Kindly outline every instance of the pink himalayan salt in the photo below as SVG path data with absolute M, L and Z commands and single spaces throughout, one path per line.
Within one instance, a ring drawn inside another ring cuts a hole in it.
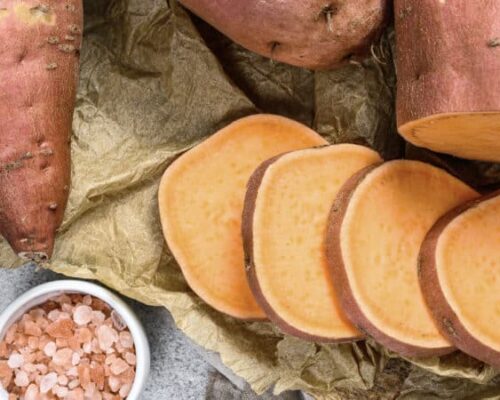
M 65 400 L 84 400 L 84 391 L 80 388 L 76 388 L 78 389 L 70 390 L 65 398 Z
M 81 305 L 76 307 L 73 311 L 73 321 L 78 325 L 83 326 L 81 325 L 86 325 L 90 323 L 92 319 L 93 311 L 91 307 L 85 305 Z
M 57 347 L 55 342 L 51 341 L 46 344 L 43 350 L 46 356 L 51 357 L 53 357 L 55 354 L 57 350 Z
M 105 351 L 111 347 L 118 339 L 118 333 L 114 329 L 109 327 L 105 325 L 103 325 L 96 329 L 98 343 L 99 341 L 99 346 L 101 350 Z
M 16 374 L 15 379 L 15 384 L 20 387 L 27 387 L 29 384 L 30 383 L 29 378 L 26 372 L 22 371 L 18 371 Z
M 70 364 L 73 352 L 69 349 L 67 348 L 63 348 L 65 349 L 58 350 L 53 357 L 53 361 L 56 365 L 63 366 Z
M 21 367 L 24 363 L 24 356 L 18 353 L 12 353 L 9 358 L 8 361 L 8 366 L 12 369 L 16 369 Z
M 84 305 L 91 306 L 92 304 L 92 297 L 89 295 L 85 295 L 82 300 L 82 302 Z
M 35 384 L 30 384 L 27 389 L 25 394 L 24 397 L 25 400 L 38 400 L 39 398 L 39 393 L 40 393 L 37 385 Z
M 91 319 L 93 324 L 97 325 L 101 325 L 104 322 L 106 318 L 104 313 L 100 311 L 94 311 L 93 310 Z
M 37 350 L 39 345 L 39 338 L 33 336 L 28 338 L 28 345 L 31 351 L 32 350 Z
M 40 392 L 43 394 L 47 393 L 56 385 L 57 381 L 57 374 L 52 372 L 42 377 L 40 384 Z
M 65 375 L 59 375 L 58 378 L 58 384 L 62 386 L 67 386 L 69 382 L 68 377 Z
M 79 354 L 75 352 L 74 354 L 73 352 L 72 359 L 72 364 L 73 366 L 77 366 L 80 362 L 81 358 Z
M 68 370 L 67 371 L 67 376 L 72 377 L 77 377 L 78 375 L 78 371 L 77 367 L 73 367 Z
M 114 310 L 111 313 L 111 317 L 113 325 L 114 328 L 119 331 L 122 331 L 128 327 L 120 315 Z
M 46 330 L 49 335 L 55 338 L 70 338 L 73 334 L 74 324 L 72 320 L 68 319 L 61 319 L 54 322 L 49 325 Z
M 15 340 L 17 331 L 18 325 L 19 324 L 15 323 L 7 330 L 5 337 L 5 342 L 8 344 L 12 344 L 14 341 Z
M 127 332 L 120 332 L 119 337 L 120 343 L 124 348 L 129 349 L 127 348 L 132 348 L 134 344 L 133 339 L 131 333 L 126 331 Z
M 22 370 L 28 373 L 32 373 L 37 371 L 36 365 L 32 363 L 27 363 L 22 366 Z
M 129 383 L 127 383 L 122 386 L 119 391 L 119 395 L 123 398 L 127 397 L 130 392 L 132 385 Z
M 34 322 L 30 321 L 26 321 L 24 324 L 24 333 L 27 335 L 31 336 L 35 336 L 37 337 L 42 335 L 42 331 L 40 327 Z
M 48 313 L 47 317 L 50 321 L 54 322 L 58 320 L 61 313 L 61 311 L 57 309 L 54 309 Z
M 60 398 L 65 398 L 67 395 L 69 391 L 67 387 L 61 386 L 57 386 L 54 390 L 54 394 Z
M 80 386 L 80 381 L 77 379 L 75 379 L 71 381 L 68 384 L 68 388 L 72 390 L 73 389 L 74 389 L 79 386 Z
M 121 387 L 121 382 L 119 378 L 115 376 L 110 376 L 108 379 L 108 384 L 110 388 L 111 391 L 115 393 L 119 391 Z
M 136 356 L 134 353 L 128 352 L 124 354 L 124 356 L 127 363 L 132 366 L 136 365 Z
M 129 366 L 126 362 L 119 358 L 118 358 L 110 365 L 110 369 L 113 375 L 119 375 L 127 370 Z

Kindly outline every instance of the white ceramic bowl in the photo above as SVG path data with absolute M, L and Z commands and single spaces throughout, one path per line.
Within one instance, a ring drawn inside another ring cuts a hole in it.
M 146 335 L 142 326 L 137 317 L 127 304 L 117 296 L 107 289 L 98 285 L 89 282 L 73 280 L 60 280 L 40 285 L 26 292 L 9 305 L 0 316 L 0 340 L 2 340 L 7 330 L 11 324 L 15 322 L 27 311 L 32 308 L 45 302 L 51 298 L 55 297 L 64 293 L 77 293 L 88 294 L 100 299 L 105 302 L 121 316 L 130 331 L 134 341 L 136 352 L 136 376 L 131 390 L 126 400 L 139 400 L 146 383 L 149 374 L 150 366 L 150 350 Z M 0 387 L 0 400 L 8 400 L 8 395 L 6 391 Z

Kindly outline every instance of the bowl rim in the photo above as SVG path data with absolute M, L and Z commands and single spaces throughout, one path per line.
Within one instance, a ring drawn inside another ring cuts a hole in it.
M 119 314 L 126 324 L 133 338 L 136 352 L 136 375 L 130 392 L 126 399 L 129 400 L 139 400 L 144 389 L 149 375 L 151 358 L 149 343 L 143 326 L 133 310 L 117 295 L 110 290 L 95 283 L 80 280 L 64 279 L 41 284 L 30 289 L 18 297 L 6 307 L 0 315 L 0 340 L 2 340 L 9 326 L 16 321 L 27 311 L 32 308 L 45 302 L 49 299 L 65 293 L 78 293 L 87 294 L 100 299 L 106 303 Z M 8 400 L 8 395 L 5 389 L 0 385 L 0 400 Z

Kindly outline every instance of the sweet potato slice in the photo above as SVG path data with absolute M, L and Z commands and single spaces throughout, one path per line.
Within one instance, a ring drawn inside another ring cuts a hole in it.
M 0 232 L 19 256 L 37 261 L 45 261 L 52 255 L 55 233 L 62 221 L 69 192 L 70 176 L 70 134 L 79 73 L 79 59 L 83 20 L 82 0 L 67 1 L 51 0 L 0 0 L 0 227 Z
M 500 63 L 500 2 L 490 1 L 478 1 L 396 0 L 394 4 L 395 24 L 397 39 L 397 56 L 398 84 L 397 109 L 398 129 L 402 136 L 415 145 L 465 158 L 500 162 Z
M 353 174 L 367 166 L 381 161 L 379 155 L 371 149 L 356 145 L 344 144 L 313 149 L 299 150 L 271 159 L 260 166 L 250 179 L 246 197 L 243 221 L 243 235 L 250 285 L 257 300 L 270 319 L 278 325 L 284 332 L 306 339 L 331 342 L 352 340 L 362 335 L 345 316 L 340 306 L 328 272 L 324 248 L 324 241 L 330 208 L 339 189 Z
M 500 369 L 500 191 L 458 207 L 440 219 L 428 234 L 421 248 L 420 281 L 424 296 L 442 333 L 461 350 Z
M 265 314 L 257 304 L 249 288 L 245 273 L 243 247 L 241 235 L 241 221 L 247 181 L 259 164 L 269 158 L 288 151 L 326 144 L 324 139 L 306 126 L 283 117 L 268 115 L 257 115 L 241 119 L 224 128 L 196 147 L 184 154 L 169 167 L 162 178 L 159 191 L 160 216 L 166 240 L 190 287 L 205 301 L 217 310 L 242 319 L 265 319 Z
M 404 160 L 395 160 L 376 167 L 369 167 L 349 180 L 340 192 L 332 209 L 327 239 L 327 255 L 340 300 L 348 317 L 362 330 L 390 349 L 403 355 L 419 357 L 444 354 L 454 349 L 449 341 L 441 335 L 425 303 L 419 286 L 417 269 L 419 249 L 428 231 L 440 216 L 456 206 L 477 196 L 475 191 L 443 170 L 420 162 Z

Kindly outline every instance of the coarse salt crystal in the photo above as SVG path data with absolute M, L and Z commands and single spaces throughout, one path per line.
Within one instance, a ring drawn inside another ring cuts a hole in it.
M 129 333 L 131 332 L 120 332 L 119 339 L 120 337 L 120 343 L 124 348 L 129 349 L 127 348 L 132 348 L 134 343 L 133 344 L 133 339 L 131 334 Z
M 106 317 L 104 313 L 100 311 L 94 311 L 93 310 L 91 319 L 92 321 L 95 325 L 99 325 L 103 323 L 105 321 Z
M 44 394 L 45 393 L 47 393 L 56 385 L 57 381 L 57 374 L 52 372 L 42 377 L 40 384 L 40 392 Z
M 68 384 L 69 380 L 67 376 L 65 375 L 59 375 L 58 378 L 58 384 L 64 386 L 66 386 Z
M 67 387 L 62 386 L 58 386 L 54 391 L 54 394 L 60 398 L 65 398 L 67 395 L 69 391 Z
M 27 363 L 22 366 L 22 368 L 23 370 L 28 373 L 32 373 L 36 371 L 37 371 L 36 365 L 31 363 Z
M 21 367 L 24 363 L 24 358 L 21 354 L 17 353 L 12 353 L 9 358 L 8 361 L 8 366 L 12 369 L 16 369 Z
M 125 356 L 125 361 L 130 365 L 134 366 L 136 363 L 136 355 L 134 353 L 128 352 L 126 352 L 124 358 Z
M 16 373 L 15 380 L 15 384 L 20 387 L 27 387 L 29 384 L 30 383 L 29 378 L 26 372 L 22 371 L 20 371 Z
M 130 392 L 132 386 L 130 383 L 126 383 L 128 384 L 125 384 L 120 388 L 119 395 L 123 398 L 127 397 Z
M 56 343 L 51 341 L 52 342 L 47 343 L 44 348 L 43 350 L 46 356 L 51 357 L 53 357 L 55 354 L 57 350 L 57 348 Z
M 34 322 L 30 321 L 26 321 L 24 324 L 24 333 L 27 335 L 31 336 L 35 336 L 37 337 L 42 335 L 42 331 L 40 327 Z
M 77 379 L 75 379 L 73 380 L 68 383 L 68 388 L 71 389 L 75 389 L 76 387 L 80 386 L 80 381 Z
M 73 354 L 71 350 L 72 349 L 65 348 L 64 349 L 58 350 L 53 357 L 53 361 L 56 365 L 63 366 L 70 364 L 72 355 Z
M 73 366 L 77 366 L 80 362 L 81 358 L 79 354 L 75 352 L 74 354 L 73 352 L 72 359 L 72 364 Z
M 92 343 L 90 342 L 83 344 L 83 349 L 84 353 L 88 354 L 92 352 Z
M 67 370 L 67 375 L 73 377 L 79 376 L 78 375 L 78 371 L 77 367 L 73 367 Z
M 110 365 L 110 369 L 113 375 L 119 375 L 124 372 L 129 368 L 129 366 L 126 362 L 121 359 L 117 358 L 119 359 L 114 360 L 112 364 Z
M 88 306 L 84 305 L 79 305 L 81 306 L 76 307 L 73 312 L 73 319 L 76 324 L 82 326 L 82 325 L 86 325 L 91 322 L 93 314 L 93 310 Z
M 85 295 L 82 300 L 82 303 L 88 306 L 91 306 L 92 304 L 92 297 L 89 295 Z
M 121 387 L 121 382 L 119 378 L 115 376 L 110 376 L 108 379 L 108 384 L 110 388 L 111 391 L 115 393 L 119 391 Z
M 118 339 L 118 335 L 116 331 L 106 325 L 102 325 L 96 330 L 97 336 L 101 350 L 105 351 L 111 347 Z
M 81 388 L 77 388 L 68 392 L 67 397 L 66 395 L 65 400 L 84 400 L 84 392 Z
M 30 384 L 27 389 L 25 394 L 24 397 L 25 400 L 38 400 L 39 398 L 39 390 L 36 384 Z
M 111 317 L 113 324 L 113 326 L 116 330 L 121 331 L 122 331 L 128 327 L 120 315 L 114 310 L 111 313 Z
M 50 321 L 54 322 L 58 320 L 60 315 L 60 311 L 56 309 L 55 309 L 51 311 L 50 311 L 47 316 Z

